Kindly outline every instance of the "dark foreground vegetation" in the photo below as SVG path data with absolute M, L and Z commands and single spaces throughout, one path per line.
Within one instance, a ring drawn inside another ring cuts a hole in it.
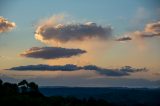
M 28 82 L 24 80 L 16 84 L 14 83 L 2 82 L 4 81 L 0 80 L 0 106 L 160 106 L 160 90 L 159 88 L 155 89 L 148 89 L 144 88 L 138 89 L 140 88 L 67 88 L 63 87 L 59 88 L 48 88 L 50 87 L 44 88 L 38 88 L 37 84 L 33 82 Z
M 38 87 L 38 85 L 33 82 L 28 82 L 25 80 L 22 81 L 17 84 L 10 83 L 6 82 L 3 82 L 1 79 L 0 82 L 0 106 L 112 106 L 106 101 L 101 99 L 97 100 L 93 98 L 85 99 L 80 99 L 73 97 L 67 97 L 57 96 L 47 97 L 40 93 Z

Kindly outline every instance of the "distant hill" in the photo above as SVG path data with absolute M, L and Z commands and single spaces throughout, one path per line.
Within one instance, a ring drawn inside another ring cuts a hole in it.
M 160 88 L 134 88 L 116 87 L 100 88 L 92 87 L 41 87 L 40 90 L 45 96 L 62 96 L 66 97 L 69 96 L 73 96 L 81 99 L 83 98 L 87 98 L 92 97 L 96 99 L 104 99 L 108 101 L 110 103 L 118 105 L 118 104 L 125 105 L 133 105 L 131 106 L 138 104 L 145 104 L 148 106 L 160 106 Z

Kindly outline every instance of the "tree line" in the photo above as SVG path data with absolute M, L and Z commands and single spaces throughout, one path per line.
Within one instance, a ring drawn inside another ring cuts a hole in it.
M 4 82 L 0 79 L 0 106 L 111 106 L 111 104 L 106 101 L 101 99 L 97 100 L 91 97 L 87 99 L 79 99 L 75 97 L 67 96 L 69 97 L 55 96 L 47 97 L 45 96 L 39 91 L 38 84 L 37 84 L 33 82 L 28 82 L 25 80 L 23 80 L 18 83 L 14 83 Z

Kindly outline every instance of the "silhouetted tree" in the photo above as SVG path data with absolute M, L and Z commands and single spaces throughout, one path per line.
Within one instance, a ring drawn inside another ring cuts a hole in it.
M 38 92 L 38 85 L 33 82 L 30 82 L 28 85 L 28 86 L 30 89 L 30 91 L 34 92 Z
M 13 95 L 18 93 L 18 88 L 17 84 L 13 84 L 6 82 L 2 85 L 3 87 L 2 86 L 3 89 L 5 94 L 8 95 Z
M 0 79 L 0 91 L 1 93 L 3 81 Z
M 0 78 L 0 86 L 2 86 L 3 82 Z
M 28 82 L 26 80 L 22 80 L 22 81 L 18 83 L 20 93 L 26 93 L 28 90 Z
M 2 86 L 3 82 L 0 78 L 0 95 L 2 95 L 3 91 L 3 90 Z
M 24 86 L 28 87 L 28 82 L 26 80 L 22 80 L 22 81 L 18 83 L 18 86 Z
M 70 96 L 66 97 L 60 96 L 47 97 L 43 96 L 44 95 L 39 92 L 38 85 L 36 83 L 32 82 L 29 83 L 25 80 L 22 81 L 17 84 L 5 82 L 4 84 L 2 80 L 0 80 L 0 85 L 2 86 L 0 92 L 0 106 L 109 106 L 106 101 L 102 100 L 97 101 L 97 100 L 93 98 L 85 99 L 82 100 L 75 97 Z M 18 92 L 18 90 L 19 89 L 23 92 Z

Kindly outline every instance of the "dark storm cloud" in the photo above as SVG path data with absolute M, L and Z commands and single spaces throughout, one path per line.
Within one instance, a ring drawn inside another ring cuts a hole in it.
M 50 59 L 65 58 L 67 58 L 78 55 L 85 53 L 87 52 L 85 50 L 77 49 L 62 48 L 60 47 L 32 47 L 32 48 L 28 50 L 21 54 L 20 55 L 20 56 L 34 58 Z
M 41 41 L 56 41 L 64 43 L 70 41 L 75 41 L 88 39 L 93 38 L 106 39 L 112 35 L 112 28 L 110 26 L 104 27 L 101 26 L 96 24 L 97 23 L 90 22 L 88 22 L 84 24 L 65 24 L 67 25 L 62 24 L 52 25 L 44 24 L 37 27 L 35 34 L 35 38 Z
M 11 22 L 4 18 L 0 16 L 0 33 L 9 31 L 15 27 L 17 25 L 13 22 Z
M 127 76 L 131 74 L 132 73 L 139 72 L 143 72 L 148 70 L 145 68 L 133 68 L 129 66 L 127 66 L 117 69 L 111 69 L 103 68 L 93 65 L 79 66 L 71 64 L 61 65 L 56 65 L 52 66 L 39 64 L 40 65 L 32 65 L 22 66 L 14 67 L 7 70 L 11 70 L 26 71 L 24 70 L 29 71 L 71 71 L 82 70 L 95 71 L 99 74 L 107 76 Z

